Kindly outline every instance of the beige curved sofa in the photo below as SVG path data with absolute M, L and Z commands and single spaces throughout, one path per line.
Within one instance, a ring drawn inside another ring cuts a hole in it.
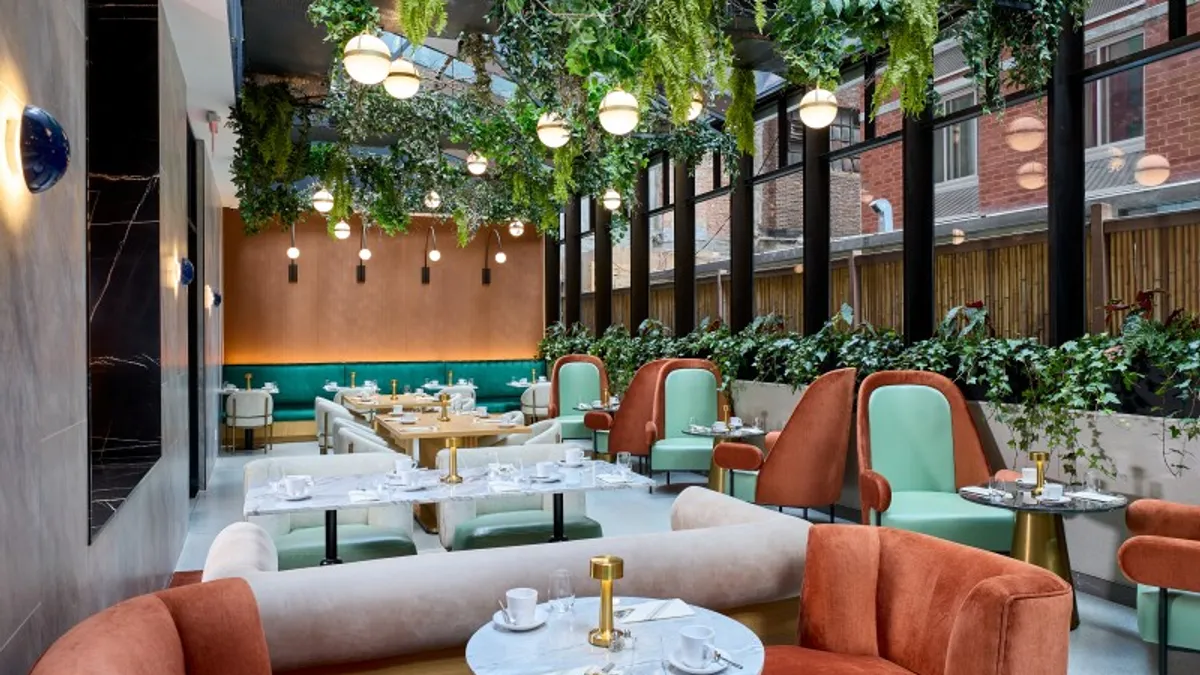
M 684 490 L 673 504 L 670 532 L 518 547 L 429 554 L 319 568 L 275 572 L 275 553 L 266 532 L 248 523 L 234 523 L 216 537 L 205 565 L 204 579 L 244 576 L 255 593 L 275 672 L 340 664 L 403 664 L 393 669 L 369 672 L 466 672 L 461 649 L 476 630 L 490 619 L 506 589 L 525 585 L 543 589 L 552 570 L 570 569 L 580 596 L 597 595 L 599 585 L 588 578 L 588 560 L 594 555 L 611 554 L 625 559 L 625 578 L 616 584 L 618 596 L 675 597 L 740 618 L 769 643 L 792 643 L 810 524 L 698 487 Z M 353 667 L 324 669 L 319 672 L 359 672 Z

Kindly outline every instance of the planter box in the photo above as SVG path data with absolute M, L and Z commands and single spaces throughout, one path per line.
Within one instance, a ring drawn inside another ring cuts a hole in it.
M 1165 433 L 1163 418 L 1136 415 L 1082 413 L 1079 418 L 1082 440 L 1098 433 L 1099 445 L 1112 460 L 1118 476 L 1105 482 L 1106 489 L 1128 495 L 1132 498 L 1150 497 L 1183 503 L 1200 505 L 1200 465 L 1178 477 L 1171 475 L 1162 457 L 1162 439 Z M 1124 525 L 1124 510 L 1107 514 L 1069 517 L 1066 523 L 1072 566 L 1075 571 L 1122 585 L 1130 585 L 1117 567 L 1116 550 L 1129 535 Z M 767 418 L 768 430 L 778 430 L 786 423 L 803 390 L 794 391 L 787 385 L 740 380 L 733 384 L 734 411 L 744 418 L 763 415 Z M 984 404 L 971 401 L 970 406 L 982 439 L 989 463 L 994 469 L 1026 467 L 1030 463 L 1007 446 L 1011 435 L 1005 425 L 997 421 Z M 852 428 L 851 445 L 847 453 L 846 476 L 839 505 L 859 510 L 856 447 Z M 1052 461 L 1050 476 L 1063 478 L 1056 461 Z M 1200 454 L 1200 442 L 1193 442 L 1186 450 Z M 1169 441 L 1169 447 L 1181 447 L 1180 441 Z

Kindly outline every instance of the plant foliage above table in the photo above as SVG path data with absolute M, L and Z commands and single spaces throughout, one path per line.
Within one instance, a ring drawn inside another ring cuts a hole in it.
M 472 66 L 468 80 L 423 71 L 421 92 L 408 100 L 395 100 L 380 86 L 364 86 L 348 79 L 341 62 L 342 47 L 354 36 L 390 30 L 408 39 L 399 55 L 410 57 L 427 37 L 442 34 L 447 22 L 447 0 L 394 0 L 395 12 L 382 12 L 372 0 L 313 0 L 307 15 L 335 50 L 321 94 L 265 75 L 249 79 L 228 123 L 240 136 L 232 168 L 248 234 L 272 224 L 295 225 L 318 185 L 335 193 L 331 223 L 354 212 L 389 235 L 406 231 L 412 212 L 424 211 L 423 196 L 434 189 L 443 197 L 437 215 L 454 220 L 464 243 L 483 225 L 519 219 L 550 235 L 558 231 L 558 214 L 572 194 L 598 197 L 610 188 L 622 195 L 622 206 L 613 215 L 612 237 L 622 237 L 635 202 L 634 183 L 648 156 L 663 152 L 692 168 L 708 153 L 719 153 L 727 174 L 738 170 L 737 152 L 755 153 L 756 73 L 735 65 L 733 37 L 770 40 L 792 84 L 836 89 L 845 65 L 868 54 L 887 55 L 870 109 L 896 99 L 905 114 L 916 115 L 930 104 L 934 46 L 941 28 L 958 36 L 984 105 L 1000 105 L 1006 88 L 1041 88 L 1049 78 L 1063 13 L 1080 24 L 1088 0 L 691 0 L 502 0 L 492 3 L 486 18 L 490 33 L 459 34 L 459 59 Z M 618 137 L 602 131 L 598 116 L 600 101 L 616 86 L 635 94 L 642 110 L 635 133 Z M 572 136 L 566 145 L 552 152 L 537 140 L 537 120 L 545 112 L 561 116 Z M 485 177 L 467 177 L 460 160 L 445 154 L 450 146 L 483 154 L 491 163 Z M 707 120 L 687 121 L 695 96 L 711 109 L 720 98 L 729 97 L 723 129 Z M 310 143 L 308 132 L 313 125 L 332 128 L 332 148 Z M 498 95 L 493 72 L 516 85 Z M 1011 54 L 1012 69 L 1001 73 L 1004 54 Z

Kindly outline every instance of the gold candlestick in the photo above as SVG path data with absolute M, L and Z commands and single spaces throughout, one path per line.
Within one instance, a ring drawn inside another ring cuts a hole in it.
M 397 379 L 391 379 L 392 398 L 394 401 L 397 397 Z
M 447 370 L 447 385 L 453 385 L 454 381 L 453 370 Z
M 246 373 L 244 377 L 246 381 L 246 390 L 248 391 L 252 388 L 251 385 L 253 377 L 251 373 Z
M 448 394 L 444 393 L 439 395 L 440 414 L 437 420 L 443 422 L 449 422 L 450 420 L 448 409 L 450 398 Z
M 1036 484 L 1032 491 L 1033 496 L 1040 496 L 1043 492 L 1045 480 L 1045 472 L 1046 464 L 1049 459 L 1049 453 L 1044 451 L 1039 451 L 1035 452 L 1031 452 L 1030 457 L 1035 461 L 1037 472 Z
M 590 631 L 588 637 L 589 644 L 600 647 L 608 648 L 623 636 L 623 632 L 614 628 L 613 603 L 613 581 L 623 578 L 623 559 L 617 556 L 606 555 L 590 558 L 590 575 L 592 579 L 599 580 L 601 585 L 599 620 L 599 627 Z
M 463 482 L 463 478 L 457 473 L 457 448 L 455 439 L 451 439 L 449 448 L 448 474 L 441 480 L 448 484 L 458 484 Z
M 355 381 L 356 376 L 356 372 L 352 371 L 350 373 L 350 387 L 353 388 L 356 386 Z
M 536 382 L 537 380 L 537 373 L 536 375 L 537 369 L 535 368 L 531 368 L 531 377 L 530 382 Z
M 728 422 L 730 419 L 730 406 L 726 403 L 723 407 L 723 421 Z
M 606 386 L 605 388 L 602 389 L 602 404 L 607 407 L 609 400 L 609 392 Z

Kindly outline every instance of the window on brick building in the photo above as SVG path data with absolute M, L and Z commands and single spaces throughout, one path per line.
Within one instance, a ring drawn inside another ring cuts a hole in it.
M 977 128 L 977 121 L 972 119 L 937 129 L 934 133 L 934 184 L 976 176 Z M 943 96 L 936 114 L 940 116 L 966 109 L 975 104 L 975 96 L 974 92 Z
M 830 126 L 830 150 L 836 150 L 853 145 L 863 140 L 860 123 L 860 111 L 856 108 L 842 106 Z M 835 160 L 831 164 L 831 169 L 856 173 L 860 171 L 859 158 L 856 156 Z
M 1135 68 L 1086 85 L 1085 100 L 1085 142 L 1087 147 L 1094 147 L 1142 137 L 1144 133 L 1144 73 L 1142 68 Z M 1085 56 L 1085 65 L 1088 67 L 1126 56 L 1142 49 L 1144 40 L 1141 33 L 1106 43 L 1089 50 Z

